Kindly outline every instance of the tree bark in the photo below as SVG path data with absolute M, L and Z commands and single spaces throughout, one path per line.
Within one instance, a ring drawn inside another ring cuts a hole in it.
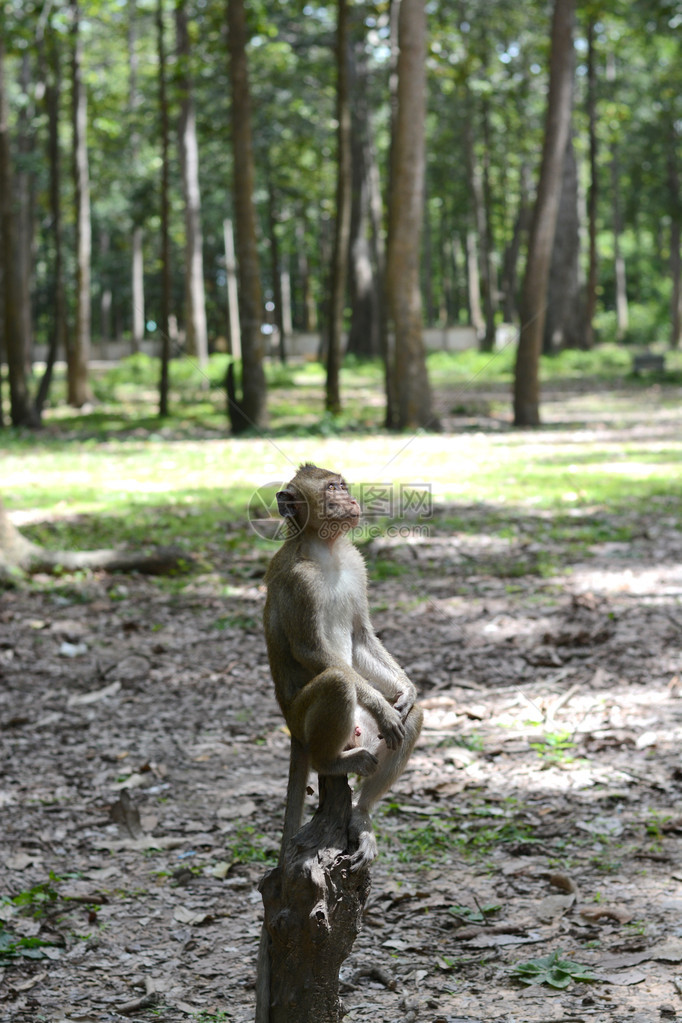
M 480 351 L 493 352 L 495 337 L 495 310 L 492 268 L 492 241 L 490 221 L 490 208 L 489 157 L 485 154 L 482 161 L 477 157 L 473 128 L 475 107 L 472 96 L 468 93 L 465 137 L 469 185 L 477 233 L 478 279 L 481 288 L 483 319 L 477 330 Z M 488 115 L 485 107 L 482 114 L 483 121 L 484 151 L 487 147 L 487 141 L 485 137 L 489 134 L 487 125 Z
M 159 65 L 159 103 L 161 142 L 161 193 L 160 197 L 161 217 L 161 315 L 160 331 L 162 340 L 161 367 L 159 387 L 159 417 L 169 416 L 169 367 L 171 351 L 170 324 L 171 284 L 170 255 L 169 136 L 169 117 L 167 93 L 167 79 L 164 25 L 164 0 L 157 0 L 156 18 Z
M 54 248 L 51 288 L 51 307 L 52 315 L 49 328 L 48 347 L 45 370 L 39 386 L 35 401 L 36 413 L 40 416 L 50 388 L 55 363 L 59 353 L 66 353 L 66 331 L 67 325 L 66 298 L 64 286 L 61 196 L 61 158 L 59 140 L 60 85 L 61 81 L 59 39 L 50 25 L 47 35 L 45 51 L 46 76 L 45 102 L 48 126 L 49 205 L 51 222 L 51 232 Z
M 82 48 L 79 0 L 71 0 L 72 74 L 72 95 L 73 171 L 76 213 L 76 322 L 71 342 L 67 347 L 68 377 L 68 401 L 78 409 L 92 399 L 88 376 L 91 339 L 91 300 L 90 291 L 91 269 L 91 224 L 89 170 L 87 143 L 87 97 L 82 75 Z
M 376 223 L 375 204 L 380 200 L 378 185 L 378 171 L 372 143 L 371 121 L 367 101 L 368 79 L 362 44 L 358 41 L 352 50 L 351 75 L 351 164 L 352 190 L 349 256 L 349 291 L 351 314 L 347 352 L 367 358 L 379 356 L 381 349 L 381 305 L 379 299 L 383 286 L 382 264 L 377 243 L 380 237 L 380 224 Z
M 200 366 L 205 368 L 208 362 L 208 345 L 203 262 L 203 240 L 201 220 L 201 196 L 199 180 L 199 158 L 196 127 L 196 114 L 192 86 L 192 78 L 188 69 L 191 53 L 186 7 L 186 0 L 178 0 L 175 12 L 179 71 L 178 80 L 180 95 L 179 145 L 185 213 L 185 252 L 186 346 L 187 352 L 196 358 Z
M 337 72 L 336 106 L 337 124 L 337 164 L 335 233 L 331 273 L 329 309 L 329 337 L 327 353 L 326 409 L 334 415 L 341 413 L 340 374 L 342 351 L 343 317 L 345 308 L 350 234 L 351 194 L 351 124 L 349 98 L 348 51 L 348 0 L 337 0 L 336 66 Z
M 4 27 L 0 16 L 0 232 L 2 240 L 4 327 L 4 338 L 9 379 L 11 421 L 14 426 L 34 426 L 38 424 L 30 401 L 26 373 L 26 356 L 28 339 L 24 335 L 25 320 L 21 314 L 19 297 L 20 293 L 17 276 L 17 226 L 13 200 L 13 176 L 9 129 L 9 118 L 4 66 Z
M 679 139 L 679 132 L 672 124 L 669 130 L 670 141 L 667 156 L 667 170 L 671 215 L 670 240 L 670 269 L 672 282 L 671 299 L 671 319 L 670 348 L 678 348 L 682 337 L 682 255 L 681 250 L 682 236 L 682 197 L 680 193 L 680 180 L 678 163 Z
M 589 249 L 585 307 L 585 320 L 584 349 L 591 349 L 595 343 L 594 324 L 597 302 L 598 270 L 597 235 L 597 213 L 599 193 L 598 180 L 597 101 L 597 81 L 594 37 L 595 33 L 595 17 L 590 15 L 587 27 L 587 103 L 589 146 L 589 183 L 587 207 Z
M 388 350 L 393 352 L 392 385 L 387 388 L 387 404 L 395 397 L 395 410 L 390 410 L 386 419 L 400 429 L 436 426 L 427 372 L 422 333 L 422 317 L 419 275 L 420 243 L 423 219 L 425 149 L 424 139 L 425 109 L 425 41 L 426 17 L 424 0 L 400 0 L 398 23 L 397 106 L 391 149 L 391 172 L 386 277 Z
M 560 200 L 549 275 L 543 349 L 548 354 L 555 353 L 564 348 L 584 348 L 585 319 L 584 284 L 580 269 L 580 226 L 578 204 L 578 172 L 572 139 L 569 137 L 564 157 Z
M 573 54 L 573 26 L 575 0 L 555 0 L 551 36 L 550 74 L 547 116 L 539 182 L 530 235 L 528 257 L 522 293 L 521 308 L 522 320 L 516 362 L 514 388 L 514 425 L 519 426 L 534 426 L 540 423 L 539 398 L 539 365 L 545 321 L 548 279 L 560 197 L 563 159 L 570 132 L 574 67 Z
M 247 30 L 244 0 L 227 0 L 228 47 L 232 105 L 233 194 L 234 199 L 236 246 L 238 267 L 242 362 L 242 394 L 237 415 L 231 419 L 233 431 L 240 432 L 249 426 L 253 428 L 265 427 L 267 421 L 266 386 L 263 364 L 263 339 L 261 331 L 263 312 L 262 290 L 257 242 L 255 209 L 253 204 L 254 170 L 251 122 L 251 105 L 246 48 L 247 42 Z
M 360 927 L 362 912 L 370 890 L 370 871 L 350 872 L 348 827 L 351 813 L 351 794 L 346 777 L 320 777 L 320 806 L 313 819 L 296 834 L 284 851 L 280 864 L 266 875 L 259 886 L 263 897 L 265 918 L 263 939 L 269 943 L 269 1005 L 259 1007 L 258 1023 L 340 1023 L 343 1013 L 338 994 L 340 968 L 350 952 Z

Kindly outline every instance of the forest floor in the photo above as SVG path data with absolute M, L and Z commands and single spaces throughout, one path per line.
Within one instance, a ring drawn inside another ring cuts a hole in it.
M 508 537 L 488 533 L 480 506 L 456 509 L 474 524 L 464 532 L 449 527 L 446 507 L 438 508 L 426 538 L 394 545 L 380 539 L 367 546 L 374 623 L 382 639 L 420 688 L 426 725 L 408 770 L 375 816 L 379 847 L 363 928 L 341 975 L 347 1020 L 389 1023 L 535 1023 L 570 1021 L 649 1023 L 682 1017 L 682 543 L 678 520 L 653 505 L 627 513 L 598 511 L 605 540 L 586 544 L 579 558 L 551 548 L 545 513 L 520 512 Z M 119 1020 L 251 1021 L 262 905 L 257 886 L 276 850 L 283 809 L 289 745 L 272 691 L 261 625 L 265 558 L 217 551 L 213 570 L 176 587 L 137 577 L 94 575 L 9 589 L 0 598 L 0 1022 L 107 1023 Z M 668 412 L 664 429 L 680 437 L 680 406 L 675 423 Z M 613 540 L 627 526 L 627 541 Z

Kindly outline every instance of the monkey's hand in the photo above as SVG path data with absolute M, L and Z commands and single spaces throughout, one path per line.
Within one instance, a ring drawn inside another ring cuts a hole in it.
M 375 715 L 379 730 L 380 735 L 384 740 L 388 749 L 392 750 L 397 749 L 404 739 L 406 730 L 399 712 L 393 707 L 385 701 L 384 701 Z
M 393 707 L 399 714 L 402 721 L 406 719 L 411 710 L 414 705 L 416 697 L 416 690 L 411 686 L 400 692 L 397 698 L 393 703 Z

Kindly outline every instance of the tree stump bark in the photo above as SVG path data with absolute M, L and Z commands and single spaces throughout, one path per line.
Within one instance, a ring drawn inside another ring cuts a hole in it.
M 350 873 L 349 826 L 352 806 L 350 789 L 346 777 L 319 776 L 320 804 L 314 817 L 289 842 L 278 866 L 265 875 L 259 886 L 263 898 L 265 914 L 259 970 L 259 987 L 262 1004 L 257 1008 L 257 1020 L 269 1023 L 340 1023 L 343 1013 L 338 992 L 340 967 L 350 953 L 360 926 L 361 917 L 370 889 L 369 870 Z

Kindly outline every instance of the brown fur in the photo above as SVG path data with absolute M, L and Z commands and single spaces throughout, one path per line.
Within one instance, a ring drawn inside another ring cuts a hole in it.
M 283 847 L 301 825 L 308 769 L 329 775 L 356 774 L 364 779 L 356 796 L 351 831 L 357 847 L 352 857 L 353 869 L 368 866 L 377 854 L 369 810 L 402 772 L 417 739 L 422 724 L 422 712 L 414 705 L 416 689 L 376 636 L 370 624 L 365 564 L 347 534 L 359 523 L 360 509 L 340 475 L 307 463 L 278 495 L 279 510 L 290 521 L 290 535 L 271 561 L 266 577 L 268 592 L 264 616 L 266 639 L 276 695 L 292 736 L 290 776 L 283 839 Z

